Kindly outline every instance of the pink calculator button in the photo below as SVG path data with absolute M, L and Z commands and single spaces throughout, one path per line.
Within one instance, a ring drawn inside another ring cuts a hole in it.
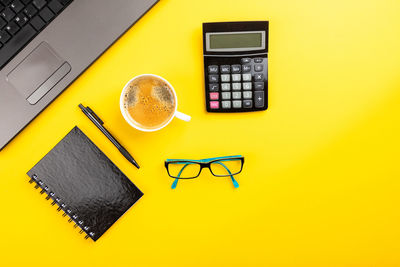
M 219 98 L 219 93 L 217 92 L 214 92 L 210 93 L 210 99 L 213 100 L 218 100 Z
M 213 109 L 219 109 L 219 101 L 210 101 L 210 108 Z

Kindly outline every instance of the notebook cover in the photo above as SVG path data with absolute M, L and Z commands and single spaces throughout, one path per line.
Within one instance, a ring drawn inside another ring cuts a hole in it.
M 90 237 L 95 241 L 103 235 L 137 200 L 141 198 L 143 194 L 119 169 L 78 127 L 74 127 L 47 155 L 28 172 L 28 176 L 36 183 L 36 187 L 39 187 L 53 200 L 65 214 L 73 221 Z

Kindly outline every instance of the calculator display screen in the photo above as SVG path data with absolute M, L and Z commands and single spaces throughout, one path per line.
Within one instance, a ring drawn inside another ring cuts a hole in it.
M 254 32 L 222 32 L 208 33 L 206 34 L 207 42 L 207 51 L 219 51 L 223 52 L 234 51 L 245 51 L 258 50 L 265 49 L 265 31 L 256 31 Z

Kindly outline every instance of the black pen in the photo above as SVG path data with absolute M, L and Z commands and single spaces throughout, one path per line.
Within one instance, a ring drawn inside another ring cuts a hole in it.
M 138 164 L 125 148 L 113 137 L 103 125 L 104 123 L 96 114 L 93 110 L 88 107 L 89 106 L 85 107 L 81 104 L 79 104 L 79 106 L 82 111 L 97 127 L 118 149 L 124 157 L 136 167 L 139 169 L 140 167 Z

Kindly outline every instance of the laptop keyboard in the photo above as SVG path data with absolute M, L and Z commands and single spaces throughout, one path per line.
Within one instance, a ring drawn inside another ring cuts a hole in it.
M 21 50 L 37 35 L 56 17 L 74 0 L 0 0 L 0 70 Z

